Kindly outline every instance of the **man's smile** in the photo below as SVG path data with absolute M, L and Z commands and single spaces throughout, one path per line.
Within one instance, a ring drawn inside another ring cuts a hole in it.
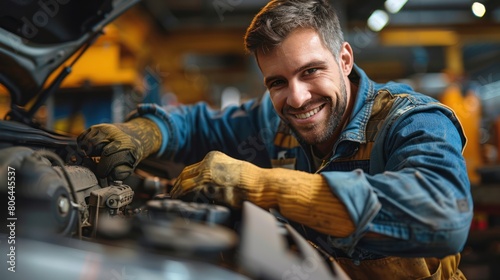
M 311 110 L 307 112 L 298 114 L 295 114 L 295 117 L 298 119 L 306 119 L 315 115 L 324 107 L 324 104 Z

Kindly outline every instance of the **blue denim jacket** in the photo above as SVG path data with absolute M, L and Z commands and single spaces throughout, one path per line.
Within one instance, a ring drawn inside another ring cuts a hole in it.
M 350 77 L 359 87 L 350 120 L 335 144 L 331 161 L 319 171 L 326 179 L 332 191 L 345 204 L 357 230 L 348 238 L 335 238 L 317 234 L 314 240 L 324 247 L 333 246 L 355 259 L 369 259 L 387 255 L 409 257 L 442 257 L 460 252 L 467 238 L 472 216 L 472 201 L 465 163 L 462 153 L 466 141 L 461 126 L 453 112 L 430 97 L 415 92 L 408 86 L 396 83 L 379 84 L 372 81 L 356 65 Z M 239 106 L 229 107 L 222 111 L 212 110 L 205 103 L 169 108 L 164 108 L 151 104 L 141 104 L 134 116 L 145 116 L 155 121 L 161 129 L 164 141 L 158 156 L 187 164 L 199 161 L 211 150 L 219 150 L 235 158 L 249 161 L 261 167 L 271 168 L 273 160 L 280 158 L 294 158 L 295 169 L 316 173 L 312 166 L 309 147 L 299 146 L 285 149 L 274 144 L 275 137 L 281 121 L 274 110 L 268 92 L 259 100 L 251 100 Z M 367 159 L 345 161 L 344 158 L 352 156 L 360 146 L 367 143 L 367 127 L 376 98 L 382 91 L 392 99 L 392 107 L 382 121 L 378 123 L 376 136 Z M 391 238 L 363 236 L 368 232 L 374 232 Z

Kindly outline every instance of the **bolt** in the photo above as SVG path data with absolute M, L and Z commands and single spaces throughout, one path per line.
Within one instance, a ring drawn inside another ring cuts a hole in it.
M 59 213 L 63 216 L 64 216 L 68 214 L 70 208 L 70 204 L 68 198 L 64 196 L 60 195 L 57 202 Z

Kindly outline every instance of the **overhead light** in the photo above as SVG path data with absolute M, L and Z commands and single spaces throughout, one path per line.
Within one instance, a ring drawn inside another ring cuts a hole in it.
M 389 16 L 385 11 L 381 10 L 375 10 L 370 16 L 368 19 L 367 24 L 370 29 L 375 32 L 377 32 L 381 30 L 386 26 L 389 21 Z
M 474 2 L 471 7 L 472 11 L 475 16 L 480 18 L 483 17 L 486 11 L 486 6 L 485 8 L 484 4 L 478 2 Z
M 394 14 L 400 11 L 403 6 L 405 5 L 408 0 L 386 0 L 384 4 L 386 10 L 391 13 Z

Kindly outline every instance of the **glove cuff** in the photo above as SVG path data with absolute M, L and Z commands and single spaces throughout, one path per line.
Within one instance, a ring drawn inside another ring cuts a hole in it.
M 279 168 L 271 169 L 268 185 L 274 186 L 277 190 L 277 196 L 278 206 L 282 215 L 294 221 L 305 225 L 320 232 L 337 237 L 346 237 L 353 233 L 355 229 L 354 223 L 350 217 L 345 206 L 332 192 L 323 176 L 319 174 L 312 174 L 300 171 Z
M 269 177 L 268 172 L 272 171 L 272 169 L 268 169 L 260 168 L 250 163 L 246 162 L 241 162 L 242 164 L 240 174 L 240 182 L 242 186 L 248 186 L 246 192 L 247 196 L 246 199 L 265 209 L 277 206 L 277 195 L 278 189 L 273 185 L 266 182 Z
M 137 156 L 139 157 L 138 161 L 142 160 L 155 153 L 159 151 L 162 141 L 162 137 L 161 132 L 157 125 L 151 120 L 146 118 L 138 117 L 140 118 L 135 118 L 125 123 L 117 124 L 120 129 L 137 140 L 138 147 L 140 154 Z

